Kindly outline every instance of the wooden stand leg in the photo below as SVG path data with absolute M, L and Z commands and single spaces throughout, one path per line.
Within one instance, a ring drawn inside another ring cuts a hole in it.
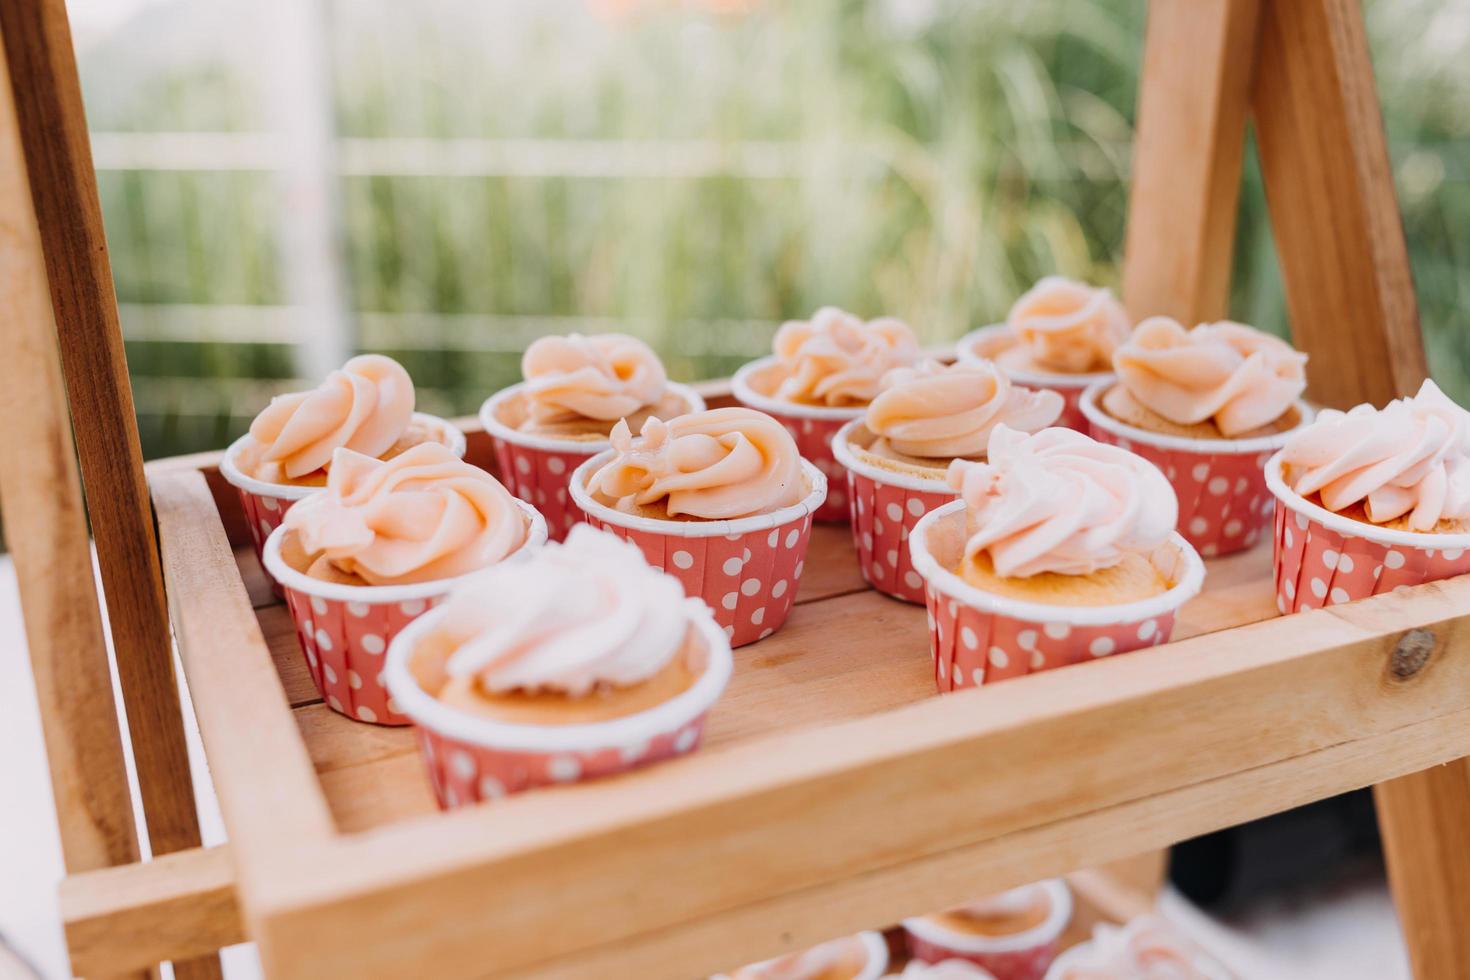
M 116 662 L 151 848 L 156 855 L 199 846 L 200 839 L 157 549 L 153 528 L 85 118 L 64 0 L 34 0 L 0 6 L 0 30 L 7 62 L 8 135 L 23 154 L 29 201 L 26 213 L 37 229 L 51 300 L 44 323 L 55 323 L 55 344 L 46 341 L 52 358 L 59 352 L 107 605 Z M 218 958 L 176 964 L 176 973 L 191 980 L 219 976 Z M 71 581 L 75 590 L 92 579 L 89 559 L 85 574 L 46 576 L 50 583 Z M 50 453 L 64 446 L 70 464 L 70 440 L 36 426 L 51 438 Z M 68 426 L 64 412 L 53 426 Z M 9 418 L 26 418 L 24 409 Z
M 1226 316 L 1259 0 L 1151 0 L 1149 11 L 1132 169 L 1132 188 L 1125 250 L 1124 299 L 1134 319 L 1168 314 L 1188 326 Z
M 1293 333 L 1297 346 L 1311 354 L 1309 396 L 1341 409 L 1366 400 L 1378 405 L 1414 391 L 1427 373 L 1405 240 L 1396 199 L 1359 0 L 1267 0 L 1263 9 L 1253 105 L 1266 194 L 1281 263 Z

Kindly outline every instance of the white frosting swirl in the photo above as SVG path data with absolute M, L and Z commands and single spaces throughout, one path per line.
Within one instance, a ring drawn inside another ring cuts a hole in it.
M 910 962 L 899 976 L 904 980 L 995 980 L 993 974 L 973 963 L 958 959 L 947 959 L 931 964 L 916 960 Z
M 826 942 L 812 948 L 744 967 L 735 974 L 736 980 L 819 980 L 833 970 L 846 964 L 862 965 L 867 959 L 866 949 L 860 937 L 850 936 Z
M 985 464 L 954 460 L 948 472 L 949 483 L 966 501 L 970 534 L 965 551 L 967 559 L 986 550 L 998 575 L 1006 577 L 1024 577 L 1046 572 L 1084 575 L 1119 563 L 1127 553 L 1147 553 L 1165 542 L 1176 526 L 1178 501 L 1168 481 L 1155 466 L 1133 453 L 1065 428 L 1049 428 L 1030 436 L 999 425 L 992 434 Z
M 481 688 L 491 692 L 554 691 L 580 697 L 599 685 L 625 687 L 653 677 L 669 663 L 684 644 L 692 609 L 677 580 L 648 565 L 637 545 L 579 523 L 562 544 L 551 543 L 517 562 L 494 567 L 460 584 L 443 604 L 443 616 L 434 630 L 454 648 L 445 666 L 450 677 L 474 677 Z
M 1061 980 L 1219 980 L 1230 975 L 1202 950 L 1158 915 L 1147 914 L 1133 919 L 1122 929 L 1103 924 L 1097 925 L 1093 937 L 1061 975 Z
M 911 363 L 918 355 L 918 344 L 909 326 L 891 316 L 867 322 L 834 306 L 819 309 L 809 321 L 788 321 L 778 330 L 773 344 L 776 357 L 786 373 L 775 394 L 778 399 L 838 407 L 864 405 L 878 394 L 880 380 L 888 370 Z
M 1311 425 L 1291 438 L 1283 452 L 1286 480 L 1302 497 L 1318 494 L 1325 508 L 1336 512 L 1362 502 L 1369 520 L 1380 525 L 1407 515 L 1409 530 L 1432 531 L 1441 520 L 1470 520 L 1470 414 L 1452 401 L 1429 379 L 1414 397 L 1392 401 L 1380 411 L 1365 403 L 1348 411 L 1322 410 Z

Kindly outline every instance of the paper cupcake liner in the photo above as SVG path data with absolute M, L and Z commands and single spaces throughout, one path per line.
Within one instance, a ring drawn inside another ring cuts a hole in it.
M 834 456 L 833 441 L 838 431 L 846 424 L 865 415 L 866 407 L 844 408 L 802 405 L 773 398 L 757 391 L 751 386 L 750 377 L 776 363 L 773 356 L 745 364 L 732 379 L 732 395 L 743 405 L 766 413 L 777 419 L 794 438 L 801 456 L 819 469 L 828 480 L 830 494 L 814 514 L 814 520 L 826 523 L 840 523 L 848 520 L 850 504 L 843 467 Z
M 384 654 L 395 637 L 412 621 L 443 600 L 458 579 L 394 586 L 357 586 L 321 582 L 289 567 L 279 555 L 284 531 L 276 531 L 267 540 L 262 563 L 280 585 L 296 629 L 299 644 L 317 690 L 330 708 L 354 720 L 390 726 L 410 724 L 384 686 Z M 532 507 L 517 501 L 530 523 L 527 540 L 518 551 L 539 546 L 546 541 L 545 523 Z
M 1088 422 L 1081 408 L 1083 392 L 1090 386 L 1101 381 L 1112 381 L 1116 376 L 1111 372 L 1096 372 L 1074 375 L 1033 372 L 1002 368 L 1013 383 L 1027 388 L 1052 390 L 1062 396 L 1064 403 L 1063 411 L 1055 424 L 1087 433 Z M 975 330 L 961 338 L 956 347 L 959 361 L 971 363 L 992 361 L 992 357 L 983 352 L 994 349 L 996 342 L 1009 336 L 1009 328 L 1004 324 L 992 324 Z
M 691 621 L 702 642 L 707 660 L 704 671 L 691 688 L 651 710 L 593 725 L 533 726 L 498 722 L 447 708 L 419 687 L 406 665 L 415 643 L 435 623 L 432 616 L 422 618 L 398 634 L 388 654 L 387 685 L 409 719 L 419 727 L 421 753 L 439 806 L 450 809 L 539 787 L 583 781 L 624 772 L 691 753 L 701 744 L 707 712 L 724 690 L 732 670 L 731 650 L 722 631 L 702 612 Z
M 1032 929 L 1008 936 L 984 936 L 954 932 L 931 920 L 923 918 L 906 919 L 903 924 L 910 956 L 925 963 L 936 963 L 948 959 L 960 959 L 983 967 L 998 980 L 1042 980 L 1059 951 L 1062 934 L 1072 919 L 1073 903 L 1070 891 L 1061 879 L 1050 879 L 1040 884 L 1046 891 L 1052 908 L 1046 920 Z
M 219 466 L 220 475 L 237 490 L 257 559 L 262 559 L 265 542 L 282 521 L 286 510 L 297 501 L 322 490 L 318 487 L 268 483 L 248 476 L 239 468 L 238 458 L 251 437 L 247 433 L 229 446 Z M 464 433 L 447 420 L 423 413 L 414 413 L 414 419 L 422 424 L 431 424 L 447 434 L 449 448 L 463 459 L 467 445 Z M 272 588 L 276 595 L 283 598 L 284 593 L 272 577 Z
M 1112 384 L 1104 382 L 1085 391 L 1081 405 L 1092 437 L 1138 454 L 1160 469 L 1174 488 L 1179 506 L 1177 526 L 1181 534 L 1205 557 L 1224 555 L 1250 548 L 1269 533 L 1275 503 L 1265 480 L 1265 464 L 1313 415 L 1305 403 L 1297 403 L 1302 422 L 1291 430 L 1265 437 L 1237 440 L 1200 440 L 1153 433 L 1120 423 L 1101 408 L 1099 400 Z
M 598 503 L 586 492 L 586 479 L 612 456 L 610 452 L 585 462 L 573 476 L 569 491 L 588 523 L 639 545 L 648 563 L 679 579 L 687 595 L 703 599 L 735 648 L 766 638 L 780 628 L 790 613 L 804 565 L 814 514 L 826 492 L 825 476 L 805 460 L 802 467 L 813 490 L 799 503 L 768 514 L 722 521 L 677 521 L 652 519 L 626 514 Z
M 1281 459 L 1278 454 L 1267 463 L 1266 480 L 1278 505 L 1274 527 L 1274 576 L 1278 610 L 1289 613 L 1356 600 L 1470 572 L 1470 534 L 1440 534 L 1390 530 L 1338 515 L 1308 501 L 1287 487 L 1281 475 Z
M 1203 562 L 1193 548 L 1177 533 L 1151 557 L 1161 573 L 1176 584 L 1165 593 L 1148 599 L 1114 606 L 1069 607 L 1026 602 L 992 594 L 972 587 L 952 571 L 963 554 L 965 503 L 958 500 L 932 511 L 920 520 L 908 540 L 914 566 L 924 580 L 936 685 L 942 693 L 1166 643 L 1171 636 L 1178 608 L 1200 591 L 1204 576 Z
M 535 506 L 546 520 L 551 540 L 560 542 L 581 517 L 581 513 L 570 500 L 567 489 L 571 474 L 587 459 L 609 449 L 608 439 L 578 440 L 524 433 L 509 427 L 498 418 L 498 409 L 504 401 L 520 393 L 524 382 L 499 391 L 484 402 L 479 413 L 480 422 L 491 439 L 501 481 L 520 499 Z M 704 410 L 705 402 L 693 389 L 681 384 L 670 383 L 669 389 L 681 394 L 687 402 L 685 413 Z
M 907 541 L 915 525 L 924 514 L 955 499 L 956 494 L 945 481 L 888 471 L 865 462 L 847 445 L 852 433 L 863 424 L 861 419 L 843 425 L 833 440 L 834 456 L 845 471 L 850 505 L 850 520 L 860 569 L 866 581 L 877 590 L 898 599 L 918 604 L 925 603 L 924 581 L 912 565 Z

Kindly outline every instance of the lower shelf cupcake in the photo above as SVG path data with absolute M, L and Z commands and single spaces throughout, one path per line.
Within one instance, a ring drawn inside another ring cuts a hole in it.
M 635 439 L 625 425 L 614 431 L 612 450 L 586 462 L 573 474 L 571 495 L 589 523 L 638 544 L 649 563 L 678 579 L 688 595 L 704 600 L 735 647 L 765 638 L 781 627 L 790 612 L 801 577 L 814 514 L 827 492 L 825 477 L 800 457 L 788 432 L 774 419 L 748 408 L 725 408 L 687 415 L 666 424 L 653 419 Z
M 930 964 L 952 959 L 964 960 L 982 967 L 997 980 L 1041 980 L 1058 952 L 1061 936 L 1071 919 L 1073 904 L 1069 889 L 1060 879 L 1054 879 L 1023 887 L 938 914 L 907 919 L 903 922 L 911 955 Z
M 1175 531 L 1172 491 L 1157 470 L 1134 455 L 1059 427 L 1026 438 L 1001 426 L 991 438 L 988 464 L 956 464 L 950 479 L 962 481 L 961 498 L 921 518 L 909 540 L 913 566 L 925 580 L 937 688 L 949 691 L 1168 642 L 1179 607 L 1201 589 L 1205 570 L 1197 552 Z
M 420 731 L 424 759 L 439 805 L 451 808 L 532 788 L 606 776 L 693 752 L 701 741 L 706 714 L 727 685 L 733 666 L 728 639 L 701 603 L 684 598 L 677 582 L 649 567 L 635 547 L 589 527 L 575 527 L 563 545 L 550 544 L 521 562 L 489 570 L 460 583 L 445 603 L 402 630 L 389 650 L 385 674 L 389 692 Z
M 812 948 L 743 967 L 728 974 L 717 975 L 710 980 L 877 980 L 885 975 L 889 961 L 888 948 L 881 934 L 869 931 L 820 944 Z
M 546 539 L 545 524 L 533 507 L 513 498 L 490 474 L 462 461 L 442 446 L 421 445 L 385 463 L 338 449 L 327 488 L 297 505 L 267 540 L 262 559 L 267 570 L 282 587 L 309 671 L 328 707 L 355 720 L 394 726 L 409 723 L 383 684 L 384 652 L 400 630 L 447 594 L 457 578 L 540 546 Z
M 1235 980 L 1234 973 L 1159 916 L 1150 914 L 1133 919 L 1123 928 L 1101 924 L 1096 927 L 1093 938 L 1068 949 L 1055 960 L 1045 975 L 1045 980 L 1199 980 Z

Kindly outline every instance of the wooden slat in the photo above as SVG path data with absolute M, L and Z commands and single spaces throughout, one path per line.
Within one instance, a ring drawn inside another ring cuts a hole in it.
M 203 473 L 162 471 L 153 476 L 151 488 L 159 526 L 163 566 L 177 642 L 199 719 L 200 730 L 216 779 L 216 791 L 236 853 L 268 856 L 293 844 L 328 839 L 333 831 L 321 790 L 297 731 L 249 598 L 236 571 L 233 554 Z M 240 884 L 246 897 L 254 880 L 268 872 L 263 861 L 240 861 Z
M 112 975 L 123 969 L 141 968 L 165 960 L 197 957 L 246 940 L 234 888 L 234 870 L 230 848 L 226 846 L 180 851 L 145 862 L 68 876 L 61 885 L 60 908 L 73 972 L 82 976 Z
M 29 192 L 26 164 L 21 150 L 4 50 L 0 45 L 0 323 L 6 353 L 0 365 L 0 489 L 0 509 L 5 525 L 5 540 L 15 565 L 66 867 L 75 873 L 135 861 L 139 852 L 100 613 L 93 583 L 93 567 L 38 228 Z
M 1415 390 L 1426 373 L 1414 292 L 1359 0 L 1268 0 L 1263 9 L 1253 108 L 1266 193 L 1284 279 L 1293 336 L 1298 346 L 1309 352 L 1309 395 L 1327 405 L 1344 408 L 1365 400 L 1378 404 Z
M 1245 133 L 1260 0 L 1150 0 L 1137 114 L 1124 268 L 1124 299 L 1134 321 L 1153 315 L 1169 315 L 1188 325 L 1226 317 Z
M 255 898 L 253 927 L 268 967 L 284 977 L 313 975 L 327 967 L 406 976 L 430 961 L 447 977 L 486 969 L 486 949 L 505 972 L 782 897 L 813 889 L 839 895 L 851 879 L 994 839 L 1035 834 L 1048 825 L 1136 802 L 1149 821 L 1142 832 L 1116 820 L 1048 852 L 1027 851 L 1008 873 L 1033 876 L 1114 858 L 1300 801 L 1290 792 L 1268 794 L 1255 779 L 1277 767 L 1295 779 L 1324 765 L 1310 791 L 1324 795 L 1464 753 L 1470 701 L 1470 625 L 1458 620 L 1470 598 L 1470 580 L 1455 580 L 1328 611 L 1307 613 L 902 707 L 866 718 L 746 740 L 602 784 L 533 793 L 488 807 L 396 823 L 295 857 Z M 1407 681 L 1392 677 L 1386 664 L 1405 627 L 1424 625 L 1438 638 L 1429 666 Z M 1145 801 L 1221 780 L 1201 818 L 1171 820 L 1169 808 L 1149 809 Z M 673 958 L 648 976 L 696 973 L 696 961 Z M 965 887 L 976 890 L 1006 884 L 998 871 Z M 483 902 L 491 891 L 516 897 L 513 903 Z M 382 941 L 330 942 L 348 932 Z
M 173 663 L 162 584 L 142 468 L 141 455 L 74 54 L 63 0 L 6 4 L 0 14 L 33 203 L 40 228 L 67 391 L 107 604 L 119 681 L 129 722 L 135 766 L 152 851 L 159 854 L 199 845 L 200 837 Z

